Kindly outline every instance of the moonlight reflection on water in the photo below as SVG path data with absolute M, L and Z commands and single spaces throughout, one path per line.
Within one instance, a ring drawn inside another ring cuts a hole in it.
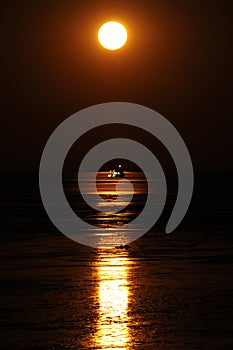
M 97 325 L 97 331 L 95 335 L 95 344 L 102 349 L 125 349 L 130 340 L 128 328 L 128 300 L 129 296 L 128 277 L 129 262 L 127 256 L 119 257 L 113 257 L 109 256 L 100 261 L 97 274 L 98 274 L 98 288 L 99 310 L 99 317 Z

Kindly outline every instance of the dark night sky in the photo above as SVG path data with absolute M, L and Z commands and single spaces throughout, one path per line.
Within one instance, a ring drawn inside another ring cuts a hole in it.
M 232 110 L 232 53 L 230 49 L 232 45 L 232 1 L 226 1 L 97 1 L 77 1 L 72 0 L 56 1 L 9 1 L 2 1 L 1 18 L 1 96 L 2 100 L 1 123 L 2 134 L 1 139 L 3 152 L 0 165 L 2 169 L 37 170 L 43 148 L 49 136 L 62 121 L 80 109 L 99 103 L 114 101 L 123 101 L 137 103 L 153 108 L 173 123 L 184 139 L 189 149 L 195 169 L 218 170 L 231 168 Z M 109 52 L 100 47 L 96 38 L 98 28 L 105 20 L 120 19 L 126 26 L 129 32 L 128 46 L 117 52 Z M 146 142 L 146 136 L 142 134 L 142 142 Z

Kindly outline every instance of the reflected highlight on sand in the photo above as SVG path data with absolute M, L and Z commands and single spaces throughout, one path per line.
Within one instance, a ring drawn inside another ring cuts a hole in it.
M 98 280 L 99 318 L 97 322 L 97 330 L 94 339 L 97 347 L 103 349 L 113 349 L 126 350 L 130 339 L 128 328 L 128 300 L 129 296 L 128 277 L 129 262 L 127 256 L 113 256 L 105 256 L 100 262 L 97 273 L 98 273 Z

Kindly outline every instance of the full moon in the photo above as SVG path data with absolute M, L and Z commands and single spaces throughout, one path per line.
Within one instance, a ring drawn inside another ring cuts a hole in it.
M 127 32 L 125 28 L 121 23 L 113 21 L 111 21 L 103 24 L 100 28 L 98 32 L 98 39 L 101 45 L 105 48 L 109 50 L 117 50 L 124 46 L 127 40 Z

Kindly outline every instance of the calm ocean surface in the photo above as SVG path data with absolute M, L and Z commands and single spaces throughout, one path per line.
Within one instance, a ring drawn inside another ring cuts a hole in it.
M 232 199 L 232 193 L 223 189 L 212 193 L 205 189 L 205 178 L 194 194 L 192 205 L 184 221 L 177 231 L 169 235 L 163 233 L 164 227 L 174 202 L 176 190 L 175 186 L 171 181 L 167 206 L 163 215 L 157 226 L 139 240 L 131 244 L 129 249 L 94 249 L 81 246 L 60 234 L 49 220 L 43 208 L 38 191 L 37 178 L 29 174 L 21 174 L 15 179 L 14 173 L 2 178 L 1 217 L 1 286 L 0 290 L 1 306 L 1 328 L 0 349 L 6 350 L 99 349 L 116 349 L 120 350 L 147 349 L 179 350 L 194 349 L 233 349 L 232 332 L 233 328 L 232 311 L 233 292 L 232 287 L 232 258 L 233 246 L 230 203 Z M 64 181 L 64 186 L 67 197 L 75 211 L 88 222 L 106 228 L 116 225 L 121 225 L 131 220 L 142 210 L 146 195 L 146 183 L 139 173 L 126 174 L 135 185 L 135 193 L 132 203 L 124 212 L 112 215 L 100 214 L 87 207 L 81 200 L 77 190 L 76 178 L 74 174 L 69 174 Z M 103 174 L 98 180 L 99 191 L 106 199 L 115 199 L 111 181 Z M 219 179 L 219 186 L 223 182 Z

